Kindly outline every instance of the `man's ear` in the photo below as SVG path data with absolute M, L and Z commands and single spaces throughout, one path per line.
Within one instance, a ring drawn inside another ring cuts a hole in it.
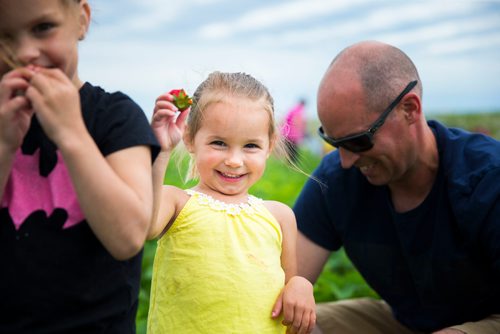
M 413 93 L 409 93 L 403 98 L 402 103 L 405 120 L 410 124 L 417 122 L 420 118 L 422 114 L 421 102 L 420 98 L 417 94 Z

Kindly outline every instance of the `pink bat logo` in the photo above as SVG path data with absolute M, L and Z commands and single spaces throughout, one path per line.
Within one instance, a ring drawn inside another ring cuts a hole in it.
M 63 209 L 67 212 L 68 216 L 63 228 L 68 228 L 75 225 L 84 220 L 84 216 L 79 205 L 68 171 L 59 152 L 57 152 L 58 161 L 51 173 L 46 178 L 40 175 L 38 169 L 38 164 L 40 152 L 38 149 L 33 155 L 23 155 L 20 150 L 17 150 L 11 174 L 5 189 L 0 208 L 7 207 L 17 231 L 29 215 L 35 211 L 42 210 L 49 216 L 58 208 Z

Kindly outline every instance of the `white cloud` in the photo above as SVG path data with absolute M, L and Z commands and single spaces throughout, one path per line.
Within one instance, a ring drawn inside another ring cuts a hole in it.
M 500 13 L 493 13 L 474 17 L 469 17 L 438 22 L 439 23 L 414 28 L 410 30 L 399 31 L 385 34 L 379 34 L 376 38 L 399 46 L 411 44 L 426 44 L 430 42 L 435 42 L 435 44 L 447 43 L 447 40 L 456 38 L 463 35 L 474 34 L 474 38 L 465 38 L 464 42 L 476 44 L 473 39 L 478 39 L 485 40 L 485 32 L 492 30 L 500 31 Z M 441 48 L 435 48 L 436 51 Z
M 458 38 L 459 39 L 453 39 L 446 41 L 441 41 L 438 43 L 434 43 L 428 46 L 428 50 L 430 54 L 435 54 L 444 55 L 453 53 L 457 53 L 467 51 L 476 51 L 480 49 L 489 49 L 496 48 L 500 47 L 500 31 L 496 31 L 496 32 L 485 34 L 478 36 Z
M 96 19 L 96 23 L 99 23 L 102 15 L 103 20 L 112 13 L 117 13 L 113 17 L 114 21 L 113 25 L 106 25 L 100 28 L 100 33 L 110 37 L 117 35 L 125 35 L 129 33 L 148 32 L 162 29 L 162 26 L 183 20 L 189 20 L 191 11 L 200 9 L 206 6 L 227 2 L 229 0 L 182 0 L 176 1 L 154 0 L 143 0 L 139 2 L 135 0 L 122 0 L 118 3 L 107 0 L 97 0 L 91 3 Z
M 362 39 L 373 39 L 376 33 L 390 30 L 394 30 L 391 35 L 383 36 L 376 38 L 385 38 L 398 39 L 398 41 L 412 42 L 411 36 L 406 37 L 407 30 L 401 27 L 401 25 L 409 26 L 416 23 L 424 22 L 432 22 L 436 20 L 442 21 L 446 18 L 473 12 L 478 6 L 472 3 L 459 3 L 450 7 L 449 3 L 437 2 L 426 3 L 418 2 L 417 3 L 393 5 L 395 3 L 384 3 L 383 9 L 376 9 L 370 12 L 362 13 L 358 16 L 341 17 L 336 19 L 332 19 L 332 23 L 328 25 L 317 25 L 311 28 L 303 28 L 276 34 L 262 34 L 257 40 L 265 45 L 307 45 L 318 44 L 326 41 Z M 416 29 L 420 29 L 419 25 Z
M 207 39 L 224 38 L 242 32 L 255 31 L 289 23 L 298 23 L 339 12 L 346 9 L 351 9 L 355 7 L 368 2 L 368 0 L 300 0 L 302 1 L 286 2 L 282 4 L 258 8 L 242 15 L 238 18 L 221 23 L 209 24 L 202 27 L 199 31 L 200 36 Z

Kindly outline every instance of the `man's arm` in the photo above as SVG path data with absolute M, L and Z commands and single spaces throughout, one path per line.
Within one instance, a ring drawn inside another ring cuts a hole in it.
M 306 278 L 314 284 L 321 273 L 324 266 L 330 255 L 330 251 L 314 243 L 299 231 L 297 241 L 297 259 L 298 275 Z

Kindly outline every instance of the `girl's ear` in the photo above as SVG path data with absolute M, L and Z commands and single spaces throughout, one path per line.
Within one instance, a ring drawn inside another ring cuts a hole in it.
M 186 129 L 184 132 L 183 137 L 183 141 L 186 148 L 189 153 L 193 153 L 194 151 L 194 149 L 191 136 L 189 135 L 189 131 Z
M 269 150 L 267 154 L 267 159 L 272 154 L 277 144 L 278 139 L 278 135 L 276 134 L 275 134 L 270 138 L 269 149 Z
M 79 9 L 79 40 L 83 40 L 84 39 L 87 32 L 90 24 L 91 14 L 91 9 L 89 3 L 85 0 L 81 0 L 79 4 L 80 8 Z

